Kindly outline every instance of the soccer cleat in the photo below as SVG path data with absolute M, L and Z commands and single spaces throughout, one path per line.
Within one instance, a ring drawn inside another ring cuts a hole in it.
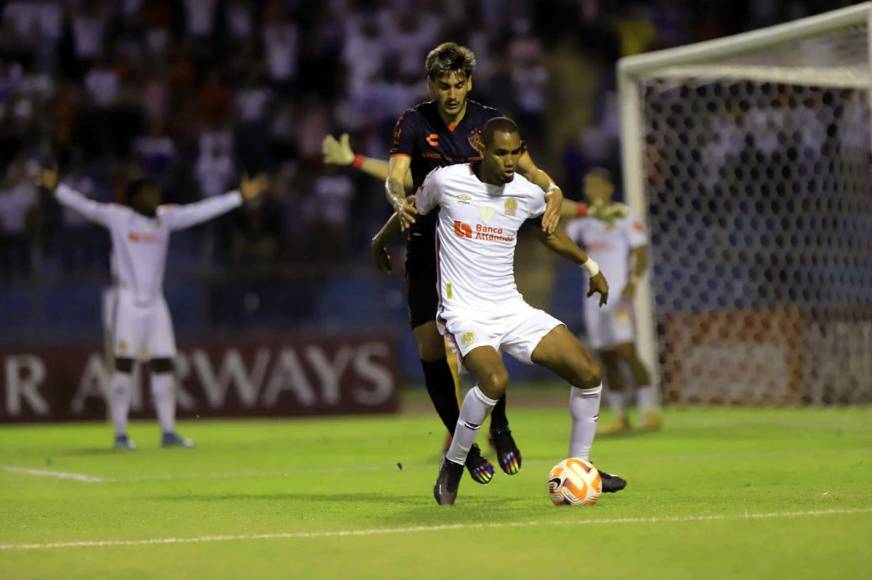
M 522 458 L 520 450 L 517 447 L 508 426 L 500 428 L 491 431 L 492 441 L 497 453 L 499 463 L 503 472 L 509 475 L 517 474 L 520 470 L 522 465 Z
M 614 493 L 623 490 L 627 484 L 626 480 L 617 475 L 609 474 L 601 470 L 598 470 L 601 478 L 602 486 L 602 493 Z
M 114 440 L 113 448 L 116 450 L 134 450 L 137 448 L 135 443 L 125 434 L 123 435 L 117 435 Z
M 434 486 L 434 497 L 439 505 L 454 505 L 459 485 L 463 471 L 463 466 L 451 461 L 446 458 L 443 462 L 436 482 Z
M 477 444 L 473 444 L 468 454 L 465 464 L 473 480 L 480 484 L 487 484 L 491 482 L 494 476 L 494 469 L 492 464 L 481 455 L 480 449 Z
M 662 420 L 660 414 L 656 411 L 650 411 L 641 413 L 642 416 L 640 424 L 640 429 L 644 431 L 656 431 L 662 428 Z
M 171 447 L 192 448 L 195 446 L 192 440 L 181 436 L 174 432 L 166 432 L 168 433 L 163 433 L 161 441 L 161 446 L 165 448 Z
M 597 435 L 614 435 L 629 432 L 631 428 L 629 421 L 625 418 L 617 418 L 597 429 Z

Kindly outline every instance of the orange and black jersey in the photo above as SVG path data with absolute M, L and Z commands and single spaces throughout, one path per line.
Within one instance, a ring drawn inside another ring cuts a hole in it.
M 422 103 L 407 111 L 397 120 L 390 154 L 410 156 L 410 169 L 415 190 L 422 184 L 425 178 L 434 168 L 480 160 L 480 154 L 473 145 L 480 136 L 486 122 L 492 118 L 502 116 L 498 110 L 468 99 L 464 116 L 456 126 L 448 126 L 439 115 L 436 103 L 432 101 Z M 436 285 L 436 250 L 435 246 L 437 211 L 433 211 L 428 214 L 417 216 L 415 222 L 407 232 L 406 257 L 406 276 L 410 323 L 413 329 L 425 323 L 435 320 L 438 301 Z
M 422 103 L 406 111 L 398 120 L 395 127 L 390 155 L 405 155 L 411 158 L 410 167 L 415 191 L 423 182 L 425 178 L 434 168 L 480 160 L 480 155 L 473 145 L 480 136 L 485 123 L 492 118 L 502 116 L 500 111 L 468 99 L 465 114 L 459 123 L 454 126 L 447 125 L 439 115 L 435 101 Z

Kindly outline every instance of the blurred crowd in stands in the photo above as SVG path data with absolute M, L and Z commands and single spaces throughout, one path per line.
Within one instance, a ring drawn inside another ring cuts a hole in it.
M 120 200 L 126 180 L 146 173 L 160 180 L 167 202 L 186 203 L 232 190 L 243 172 L 267 172 L 271 178 L 270 195 L 258 205 L 247 207 L 194 234 L 172 252 L 171 265 L 211 271 L 258 270 L 280 275 L 295 270 L 365 262 L 368 238 L 388 213 L 379 184 L 344 168 L 326 167 L 320 161 L 320 142 L 326 133 L 350 132 L 357 152 L 385 158 L 394 121 L 403 110 L 426 98 L 423 62 L 428 49 L 449 38 L 471 47 L 479 58 L 472 97 L 497 107 L 519 121 L 537 162 L 560 179 L 568 196 L 577 198 L 583 170 L 592 165 L 618 165 L 618 118 L 613 67 L 618 57 L 718 37 L 851 4 L 835 0 L 608 0 L 509 2 L 502 0 L 252 0 L 8 0 L 0 8 L 0 281 L 106 272 L 108 239 L 97 227 L 64 210 L 32 185 L 33 163 L 57 161 L 67 182 L 99 201 Z

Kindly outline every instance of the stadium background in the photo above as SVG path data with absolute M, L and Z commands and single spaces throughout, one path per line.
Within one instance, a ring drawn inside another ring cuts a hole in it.
M 265 336 L 387 336 L 396 341 L 400 383 L 421 382 L 416 350 L 406 322 L 401 246 L 394 247 L 395 275 L 378 276 L 369 265 L 368 240 L 389 213 L 379 182 L 350 170 L 321 164 L 320 140 L 328 133 L 350 132 L 356 152 L 384 158 L 395 119 L 403 110 L 426 97 L 423 62 L 428 49 L 449 38 L 470 46 L 479 58 L 472 96 L 517 118 L 539 164 L 553 174 L 570 198 L 580 199 L 581 175 L 595 164 L 619 171 L 618 114 L 614 69 L 619 57 L 737 33 L 852 4 L 830 0 L 704 2 L 660 1 L 499 2 L 495 1 L 387 2 L 199 1 L 47 2 L 2 2 L 0 46 L 0 345 L 8 352 L 37 347 L 100 344 L 101 292 L 109 284 L 107 235 L 36 190 L 30 181 L 30 162 L 57 157 L 67 180 L 99 201 L 118 200 L 126 179 L 146 173 L 160 180 L 168 202 L 187 203 L 231 189 L 243 172 L 268 172 L 272 185 L 265 201 L 173 237 L 164 287 L 180 342 L 213 339 L 236 341 Z M 527 298 L 582 332 L 581 304 L 583 277 L 575 267 L 557 261 L 536 244 L 523 240 L 519 250 L 519 283 Z M 534 368 L 512 365 L 515 378 L 542 377 Z

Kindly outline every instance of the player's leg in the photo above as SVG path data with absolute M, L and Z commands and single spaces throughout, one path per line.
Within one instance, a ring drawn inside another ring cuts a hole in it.
M 486 345 L 479 346 L 472 345 L 463 359 L 464 366 L 477 379 L 477 385 L 469 390 L 464 399 L 453 438 L 434 487 L 434 496 L 440 505 L 454 504 L 463 467 L 481 426 L 496 404 L 498 398 L 504 393 L 508 383 L 508 373 L 499 354 L 494 347 Z
M 647 368 L 639 357 L 634 341 L 620 343 L 615 349 L 618 359 L 627 365 L 632 375 L 636 385 L 640 424 L 641 428 L 645 430 L 658 430 L 661 426 L 659 395 L 656 386 L 653 385 Z
M 165 302 L 162 298 L 153 308 L 149 318 L 147 342 L 151 358 L 149 363 L 151 392 L 161 430 L 161 447 L 180 447 L 189 448 L 194 446 L 192 441 L 177 434 L 175 428 L 176 394 L 176 381 L 174 360 L 176 355 L 176 347 L 170 314 Z
M 128 436 L 127 430 L 134 378 L 134 366 L 141 349 L 141 321 L 137 310 L 131 299 L 120 292 L 116 292 L 111 307 L 110 320 L 113 361 L 113 373 L 110 381 L 109 400 L 110 415 L 114 426 L 114 449 L 134 450 L 137 446 Z
M 626 432 L 630 430 L 630 426 L 627 408 L 627 386 L 621 367 L 621 362 L 617 350 L 613 348 L 604 348 L 598 351 L 603 368 L 606 388 L 604 396 L 614 416 L 612 421 L 598 429 L 598 434 L 607 435 Z
M 114 368 L 110 384 L 110 396 L 109 400 L 110 414 L 114 428 L 114 448 L 122 450 L 132 450 L 136 448 L 135 444 L 129 437 L 127 431 L 128 420 L 133 384 L 134 359 L 125 357 L 115 357 L 114 362 Z
M 598 364 L 577 339 L 563 324 L 553 328 L 538 341 L 529 358 L 532 362 L 550 369 L 572 385 L 570 397 L 570 411 L 572 422 L 569 451 L 569 456 L 588 460 L 596 432 L 602 387 L 602 372 Z M 622 478 L 600 470 L 604 492 L 614 492 L 623 489 L 627 482 Z
M 407 296 L 410 320 L 417 345 L 428 394 L 449 435 L 453 434 L 459 415 L 459 408 L 457 392 L 458 387 L 447 359 L 445 340 L 439 332 L 435 321 L 438 304 L 438 295 L 436 287 L 436 268 L 433 249 L 435 242 L 430 239 L 429 246 L 426 250 L 417 247 L 425 243 L 418 238 L 411 239 L 407 259 Z M 472 478 L 478 483 L 487 484 L 492 480 L 494 473 L 493 465 L 481 456 L 480 449 L 476 446 L 471 449 L 467 462 L 467 467 Z

